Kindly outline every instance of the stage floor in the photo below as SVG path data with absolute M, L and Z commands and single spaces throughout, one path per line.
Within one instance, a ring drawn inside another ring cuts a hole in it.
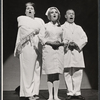
M 98 100 L 98 90 L 87 89 L 83 89 L 82 92 L 82 96 L 86 97 L 85 98 L 85 100 Z M 25 98 L 20 98 L 16 92 L 14 91 L 3 91 L 3 99 L 0 100 L 25 100 Z M 40 99 L 38 100 L 47 100 L 48 98 L 48 91 L 46 90 L 40 90 L 40 95 L 39 93 Z M 66 96 L 66 90 L 64 89 L 59 89 L 59 97 L 61 100 L 65 100 Z M 72 99 L 75 100 L 77 99 Z

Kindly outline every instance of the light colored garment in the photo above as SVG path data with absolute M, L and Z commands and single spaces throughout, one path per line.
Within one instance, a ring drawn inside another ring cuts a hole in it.
M 63 68 L 64 55 L 64 51 L 63 46 L 61 46 L 56 50 L 55 50 L 49 45 L 44 45 L 43 48 L 43 59 L 42 57 L 43 61 L 43 66 L 42 67 L 43 71 L 43 75 L 44 73 L 48 74 L 59 73 L 63 73 L 63 70 L 64 66 Z M 44 39 L 46 43 L 46 41 L 51 41 L 52 42 L 57 41 L 61 42 L 61 37 L 63 33 L 62 28 L 57 26 L 58 25 L 54 25 L 52 24 L 54 23 L 50 22 L 46 24 L 45 27 L 46 30 Z
M 34 96 L 32 95 L 36 94 L 38 95 L 39 91 L 40 77 L 40 67 L 39 63 L 41 59 L 38 59 L 38 56 L 41 54 L 33 47 L 35 46 L 38 50 L 39 48 L 38 44 L 39 44 L 38 34 L 45 31 L 44 26 L 43 27 L 44 23 L 43 20 L 39 18 L 35 18 L 33 19 L 29 17 L 25 16 L 19 16 L 17 20 L 18 20 L 18 33 L 16 43 L 14 54 L 15 57 L 16 55 L 17 48 L 18 44 L 22 41 L 21 40 L 31 33 L 33 32 L 36 33 L 35 36 L 31 36 L 31 41 L 27 41 L 28 39 L 26 38 L 26 42 L 27 42 L 26 44 L 22 49 L 20 56 L 19 54 L 20 64 L 20 97 L 25 97 Z
M 64 76 L 67 87 L 67 95 L 75 96 L 74 95 L 76 96 L 81 95 L 81 85 L 83 74 L 83 69 L 75 68 L 70 68 L 66 69 L 66 72 L 64 72 Z
M 64 66 L 65 68 L 72 67 L 78 67 L 81 68 L 79 67 L 84 68 L 85 66 L 84 61 L 83 54 L 82 50 L 84 46 L 85 46 L 87 42 L 87 38 L 86 34 L 83 30 L 81 26 L 74 24 L 76 23 L 70 24 L 67 22 L 66 22 L 62 25 L 64 32 L 63 36 L 64 42 L 64 43 L 75 42 L 78 46 L 80 50 L 80 52 L 75 49 L 72 51 L 67 47 L 68 48 L 65 48 L 64 62 Z
M 79 49 L 80 49 L 79 51 L 75 49 L 72 51 L 68 48 L 69 44 L 67 47 L 67 48 L 64 49 L 65 53 L 64 51 L 65 55 L 64 53 L 64 68 L 65 68 L 64 72 L 64 76 L 67 87 L 67 95 L 77 95 L 75 96 L 81 95 L 81 85 L 83 73 L 83 69 L 81 69 L 85 67 L 84 61 L 83 54 L 82 50 L 84 46 L 85 46 L 87 42 L 87 38 L 86 34 L 83 30 L 81 26 L 74 24 L 76 23 L 71 24 L 67 22 L 66 22 L 62 25 L 64 33 L 63 35 L 64 43 L 67 43 L 72 42 L 76 43 Z

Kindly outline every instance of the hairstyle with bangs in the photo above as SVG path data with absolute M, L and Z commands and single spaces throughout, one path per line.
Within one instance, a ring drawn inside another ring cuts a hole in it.
M 57 22 L 59 27 L 61 25 L 59 21 L 61 17 L 60 12 L 56 7 L 51 7 L 47 10 L 46 14 L 49 20 L 51 20 L 51 17 L 50 12 L 53 8 L 54 9 L 57 11 L 58 15 L 58 17 Z
M 60 20 L 61 15 L 60 14 L 59 10 L 55 7 L 54 7 L 50 8 L 50 10 L 48 11 L 48 15 L 47 16 L 50 21 L 51 19 L 50 11 L 53 9 L 55 9 L 57 11 L 58 15 L 58 19 L 56 20 Z

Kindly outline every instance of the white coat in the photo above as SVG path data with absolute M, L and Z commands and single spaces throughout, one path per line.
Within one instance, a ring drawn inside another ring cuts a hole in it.
M 80 52 L 75 49 L 72 51 L 67 47 L 68 48 L 65 48 L 64 63 L 64 67 L 66 68 L 73 67 L 84 68 L 85 67 L 83 55 L 83 51 L 82 50 L 84 46 L 85 46 L 87 42 L 87 38 L 86 34 L 83 30 L 81 26 L 74 24 L 76 23 L 70 24 L 67 22 L 66 22 L 62 25 L 64 33 L 63 35 L 64 43 L 75 42 L 78 46 L 80 50 Z

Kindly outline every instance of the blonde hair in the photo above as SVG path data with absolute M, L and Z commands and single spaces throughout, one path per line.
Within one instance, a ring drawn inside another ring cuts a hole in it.
M 60 11 L 55 7 L 52 7 L 48 8 L 45 15 L 47 16 L 50 21 L 51 19 L 50 11 L 53 9 L 55 9 L 58 13 L 58 19 L 57 20 L 58 26 L 60 26 L 60 22 L 59 22 L 61 15 L 60 16 Z
M 58 19 L 59 21 L 61 16 L 60 15 L 60 11 L 55 7 L 51 7 L 49 8 L 48 8 L 45 15 L 47 16 L 50 21 L 51 19 L 50 12 L 53 8 L 54 9 L 58 12 Z

